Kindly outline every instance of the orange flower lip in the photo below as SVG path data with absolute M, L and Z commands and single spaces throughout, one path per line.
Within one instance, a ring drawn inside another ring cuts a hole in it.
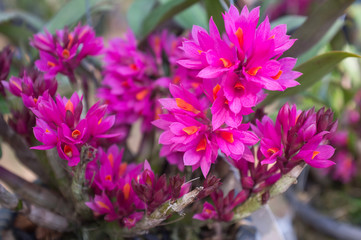
M 77 139 L 81 134 L 82 133 L 78 130 L 74 130 L 72 133 L 72 138 Z
M 70 159 L 73 155 L 73 153 L 71 147 L 69 145 L 65 145 L 63 150 L 66 156 L 67 155 Z
M 277 80 L 279 79 L 283 72 L 284 71 L 279 70 L 279 71 L 276 75 L 272 77 L 272 79 Z
M 203 137 L 198 144 L 196 148 L 197 153 L 198 152 L 206 149 L 207 143 L 207 141 L 205 137 Z
M 313 151 L 312 158 L 311 157 L 312 160 L 321 152 L 317 151 Z
M 233 134 L 230 132 L 223 131 L 219 131 L 220 136 L 225 140 L 230 143 L 233 143 L 234 141 Z
M 243 47 L 244 40 L 243 39 L 243 30 L 240 28 L 239 27 L 235 33 L 236 36 L 239 44 L 241 48 L 242 47 Z
M 192 135 L 197 132 L 199 128 L 195 126 L 188 126 L 190 127 L 186 127 L 182 129 L 182 130 L 188 134 L 188 135 Z
M 239 82 L 238 82 L 234 85 L 234 89 L 239 90 L 244 90 L 245 88 L 243 84 Z
M 69 100 L 68 100 L 65 106 L 66 111 L 70 111 L 70 112 L 74 113 L 74 107 L 73 103 Z
M 188 103 L 182 99 L 180 98 L 176 98 L 176 103 L 178 107 L 184 110 L 195 113 L 196 114 L 200 113 L 200 111 L 198 110 L 192 105 Z
M 274 154 L 280 151 L 279 150 L 277 147 L 271 147 L 273 148 L 269 148 L 267 151 L 267 153 L 269 153 L 273 155 Z
M 252 76 L 255 76 L 258 72 L 261 68 L 262 70 L 262 67 L 260 66 L 258 67 L 254 67 L 248 70 L 247 73 Z
M 64 49 L 62 52 L 62 56 L 66 59 L 68 59 L 70 57 L 70 53 L 68 49 Z
M 129 199 L 130 191 L 130 186 L 128 182 L 127 184 L 125 184 L 123 188 L 123 192 L 125 200 L 128 200 Z
M 225 58 L 220 58 L 219 60 L 224 64 L 222 65 L 226 68 L 229 68 L 233 65 L 232 62 Z

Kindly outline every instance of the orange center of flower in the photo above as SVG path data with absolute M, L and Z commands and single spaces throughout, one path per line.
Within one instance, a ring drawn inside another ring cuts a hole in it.
M 181 80 L 181 77 L 177 75 L 173 78 L 173 83 L 175 84 L 179 84 Z
M 65 106 L 65 110 L 68 111 L 72 112 L 73 114 L 74 112 L 74 107 L 73 103 L 69 100 L 68 100 Z
M 146 182 L 150 187 L 152 185 L 152 181 L 149 175 L 147 175 L 146 178 Z
M 351 158 L 347 158 L 344 164 L 347 169 L 351 169 L 352 165 L 352 159 Z
M 280 150 L 276 147 L 271 147 L 273 148 L 269 148 L 267 151 L 267 153 L 268 153 L 272 155 L 278 152 Z
M 222 62 L 224 67 L 226 68 L 230 68 L 232 65 L 231 61 L 227 60 L 229 59 L 223 58 L 218 59 Z
M 190 127 L 186 127 L 182 129 L 182 130 L 188 134 L 189 135 L 191 135 L 197 132 L 199 128 L 195 126 L 188 126 Z
M 213 89 L 213 99 L 215 100 L 217 98 L 217 94 L 221 88 L 219 84 L 217 84 Z
M 176 103 L 178 107 L 186 111 L 192 112 L 196 114 L 198 114 L 200 111 L 193 107 L 193 106 L 182 99 L 180 98 L 176 98 Z
M 111 166 L 112 168 L 114 164 L 114 158 L 112 153 L 111 153 L 109 154 L 108 155 L 108 159 Z
M 133 63 L 134 64 L 130 64 L 129 67 L 133 70 L 135 71 L 139 69 L 138 68 L 137 65 Z
M 198 88 L 200 84 L 201 83 L 196 82 L 192 82 L 191 85 L 193 88 Z
M 239 82 L 238 82 L 234 85 L 234 89 L 236 90 L 243 91 L 245 88 L 243 84 Z
M 210 214 L 212 213 L 212 210 L 209 209 L 205 209 L 205 213 Z
M 125 184 L 123 188 L 123 192 L 125 200 L 128 200 L 130 192 L 130 186 L 128 182 L 127 184 Z
M 64 153 L 70 158 L 74 155 L 73 154 L 71 147 L 69 145 L 65 145 L 63 151 L 64 149 Z
M 284 72 L 280 70 L 279 71 L 276 75 L 272 77 L 274 80 L 278 80 L 282 74 Z
M 119 172 L 118 170 L 119 176 L 123 176 L 125 172 L 127 167 L 127 163 L 122 163 L 119 168 Z
M 72 133 L 72 138 L 77 139 L 81 134 L 82 133 L 78 130 L 74 130 Z
M 50 61 L 48 61 L 47 64 L 49 67 L 55 67 L 56 65 L 56 64 Z
M 198 144 L 196 148 L 196 150 L 197 152 L 203 150 L 205 150 L 207 145 L 207 141 L 205 137 L 204 136 Z
M 197 50 L 197 51 L 200 55 L 203 51 L 201 50 Z
M 69 58 L 70 54 L 70 53 L 68 49 L 64 49 L 62 52 L 62 56 L 66 59 Z
M 102 124 L 101 123 L 103 118 L 100 118 L 98 122 L 98 125 Z
M 257 72 L 263 67 L 258 66 L 260 67 L 254 67 L 247 71 L 248 74 L 254 76 L 258 73 Z
M 220 136 L 225 140 L 230 143 L 233 143 L 234 141 L 233 134 L 229 132 L 223 131 L 219 131 Z
M 313 151 L 312 158 L 311 157 L 312 160 L 321 152 L 317 151 Z
M 239 27 L 235 33 L 236 36 L 240 47 L 242 47 L 244 42 L 243 37 L 243 30 L 240 28 Z
M 37 103 L 38 99 L 37 98 L 33 98 L 35 105 Z
M 47 128 L 45 132 L 47 133 L 51 133 L 50 132 Z
M 275 37 L 275 35 L 273 35 L 268 39 L 274 39 Z
M 112 176 L 110 175 L 106 175 L 105 180 L 108 181 L 112 181 Z
M 148 95 L 149 91 L 148 89 L 145 89 L 141 91 L 136 94 L 136 99 L 139 101 L 143 100 L 143 99 Z
M 108 210 L 110 210 L 110 209 L 104 202 L 100 201 L 96 201 L 97 205 L 102 208 L 104 208 Z

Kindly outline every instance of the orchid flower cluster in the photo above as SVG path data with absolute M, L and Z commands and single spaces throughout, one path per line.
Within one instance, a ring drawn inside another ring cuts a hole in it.
M 337 126 L 331 110 L 297 110 L 296 105 L 291 106 L 287 103 L 281 108 L 275 121 L 267 116 L 258 117 L 253 110 L 266 96 L 266 91 L 282 91 L 300 84 L 295 80 L 302 74 L 293 70 L 297 59 L 282 56 L 296 41 L 286 34 L 286 24 L 272 28 L 268 18 L 259 24 L 259 7 L 250 11 L 245 6 L 240 13 L 234 5 L 223 14 L 225 33 L 221 35 L 213 19 L 209 20 L 209 32 L 195 25 L 190 35 L 184 39 L 165 31 L 150 36 L 146 42 L 138 43 L 133 33 L 128 31 L 125 39 L 114 38 L 105 49 L 101 38 L 97 37 L 91 27 L 78 25 L 72 32 L 67 29 L 58 30 L 54 36 L 48 32 L 36 34 L 30 43 L 38 50 L 41 58 L 34 63 L 41 72 L 28 70 L 0 84 L 14 95 L 21 98 L 31 122 L 13 121 L 12 126 L 20 133 L 31 125 L 35 138 L 41 145 L 32 141 L 31 149 L 46 150 L 56 148 L 59 156 L 69 164 L 72 177 L 80 173 L 85 179 L 84 205 L 91 209 L 95 217 L 102 217 L 109 222 L 117 221 L 120 226 L 130 229 L 156 215 L 159 223 L 169 217 L 168 209 L 192 192 L 197 192 L 178 212 L 182 211 L 185 206 L 209 196 L 214 203 L 204 202 L 203 211 L 194 215 L 195 219 L 204 220 L 231 221 L 238 207 L 257 194 L 261 195 L 262 203 L 266 203 L 270 197 L 270 190 L 274 184 L 293 169 L 306 164 L 316 168 L 326 168 L 334 164 L 330 159 L 336 150 L 328 143 Z M 141 133 L 155 133 L 156 127 L 160 130 L 159 143 L 161 147 L 159 155 L 183 172 L 190 165 L 193 172 L 200 168 L 199 174 L 171 175 L 156 175 L 147 160 L 142 163 L 134 163 L 134 155 L 125 160 L 124 141 L 128 136 L 131 125 L 140 118 L 142 122 Z M 98 55 L 104 53 L 103 81 L 97 92 L 99 101 L 85 111 L 83 107 L 83 98 L 76 91 L 68 99 L 57 94 L 57 74 L 64 74 L 76 86 L 76 70 L 86 57 Z M 222 180 L 211 174 L 217 161 L 222 159 L 228 162 L 242 188 L 232 189 L 226 194 L 220 187 Z M 192 190 L 187 178 L 195 175 L 197 181 L 202 172 L 202 186 Z M 90 147 L 94 152 L 84 159 L 83 150 Z M 157 211 L 167 203 L 170 207 L 160 215 Z M 7 72 L 9 63 L 3 63 L 0 55 L 0 64 Z M 74 170 L 84 166 L 84 172 Z
M 169 33 L 165 29 L 163 32 L 149 36 L 147 52 L 137 48 L 137 42 L 133 33 L 128 31 L 125 39 L 116 38 L 109 41 L 109 47 L 105 49 L 105 55 L 104 60 L 106 64 L 104 70 L 104 79 L 102 83 L 102 87 L 98 90 L 98 97 L 104 100 L 108 105 L 110 111 L 116 115 L 116 124 L 119 130 L 124 132 L 124 137 L 126 137 L 131 125 L 138 119 L 142 119 L 142 132 L 148 132 L 154 128 L 150 122 L 156 119 L 161 112 L 161 108 L 158 99 L 169 95 L 168 87 L 170 83 L 178 84 L 181 83 L 191 88 L 197 89 L 201 80 L 195 77 L 193 73 L 182 67 L 177 65 L 177 60 L 181 58 L 182 53 L 179 47 L 181 43 L 181 38 Z
M 86 178 L 91 185 L 95 195 L 92 201 L 86 203 L 94 212 L 96 216 L 101 215 L 105 215 L 105 221 L 113 221 L 117 220 L 121 226 L 125 226 L 129 228 L 133 227 L 138 221 L 142 219 L 144 214 L 149 215 L 158 207 L 165 202 L 169 200 L 174 200 L 182 196 L 190 190 L 190 183 L 185 183 L 185 178 L 177 175 L 167 178 L 165 174 L 159 177 L 153 172 L 147 160 L 142 164 L 138 164 L 132 163 L 128 164 L 122 161 L 123 150 L 120 151 L 116 145 L 112 145 L 106 153 L 100 148 L 98 151 L 97 158 L 92 161 L 87 165 Z
M 30 43 L 33 47 L 39 50 L 40 59 L 35 62 L 37 68 L 41 71 L 45 73 L 45 78 L 53 78 L 59 73 L 68 76 L 71 81 L 75 82 L 74 70 L 78 67 L 83 59 L 88 56 L 94 56 L 100 54 L 103 48 L 103 43 L 102 38 L 96 37 L 93 29 L 88 26 L 81 26 L 80 24 L 71 32 L 66 28 L 62 30 L 57 30 L 55 35 L 50 34 L 46 29 L 44 33 L 35 34 Z
M 329 110 L 325 111 L 323 108 L 316 112 L 312 109 L 307 111 L 298 111 L 295 105 L 291 108 L 287 103 L 280 109 L 275 124 L 268 116 L 264 116 L 261 121 L 256 120 L 256 124 L 251 125 L 252 129 L 261 139 L 260 146 L 243 155 L 241 160 L 236 161 L 228 159 L 237 170 L 242 190 L 234 197 L 235 194 L 233 190 L 223 199 L 223 193 L 215 192 L 211 194 L 214 206 L 206 201 L 202 213 L 194 215 L 194 217 L 201 220 L 212 219 L 227 221 L 233 217 L 233 209 L 253 194 L 261 193 L 263 203 L 267 202 L 270 196 L 269 188 L 275 183 L 284 175 L 303 162 L 313 167 L 320 168 L 326 168 L 335 164 L 333 161 L 327 160 L 333 156 L 335 149 L 331 146 L 327 144 L 337 128 L 337 121 L 333 121 L 333 113 Z M 228 202 L 233 204 L 225 204 Z
M 166 156 L 169 162 L 178 165 L 181 170 L 183 165 L 192 166 L 194 170 L 200 167 L 204 176 L 208 175 L 211 165 L 217 159 L 219 149 L 227 156 L 237 160 L 241 159 L 244 152 L 249 150 L 245 147 L 256 144 L 259 140 L 255 134 L 246 130 L 249 128 L 248 124 L 242 124 L 243 116 L 253 112 L 252 108 L 264 98 L 264 89 L 277 91 L 281 91 L 299 84 L 294 80 L 301 74 L 292 70 L 296 62 L 294 58 L 280 58 L 283 52 L 290 48 L 295 40 L 290 40 L 286 34 L 286 25 L 280 25 L 271 30 L 268 18 L 257 27 L 259 16 L 259 8 L 255 8 L 250 13 L 245 6 L 240 14 L 236 7 L 232 6 L 224 15 L 226 34 L 222 39 L 213 20 L 209 22 L 210 34 L 200 27 L 194 26 L 192 32 L 192 39 L 184 41 L 181 48 L 184 52 L 183 58 L 177 62 L 184 67 L 198 72 L 197 76 L 203 79 L 202 87 L 203 95 L 196 96 L 182 86 L 170 85 L 170 91 L 173 98 L 160 99 L 160 103 L 169 113 L 160 116 L 159 120 L 154 121 L 155 125 L 164 130 L 159 141 L 163 145 L 160 156 Z M 210 109 L 210 113 L 206 112 Z

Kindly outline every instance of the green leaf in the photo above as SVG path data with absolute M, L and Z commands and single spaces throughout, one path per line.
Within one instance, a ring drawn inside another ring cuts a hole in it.
M 197 25 L 207 29 L 208 23 L 207 15 L 203 7 L 198 3 L 193 5 L 177 15 L 175 17 L 176 22 L 186 29 L 190 29 L 194 26 L 192 25 Z
M 4 97 L 0 95 L 0 113 L 3 114 L 9 113 L 10 111 L 6 101 Z
M 136 36 L 139 37 L 141 33 L 142 27 L 143 22 L 145 18 L 151 11 L 155 5 L 157 1 L 155 0 L 134 0 L 129 9 L 127 13 L 127 21 L 130 27 Z
M 277 4 L 277 0 L 262 0 L 261 2 L 260 15 L 262 19 L 264 19 L 266 11 L 269 7 L 275 4 Z
M 351 5 L 355 0 L 326 0 L 323 4 L 317 7 L 310 15 L 306 21 L 291 37 L 298 39 L 292 48 L 286 52 L 287 56 L 297 57 L 308 50 L 313 46 L 327 33 L 330 28 L 339 17 L 343 15 L 347 7 Z
M 342 26 L 344 26 L 344 20 L 338 19 L 321 39 L 310 49 L 299 57 L 297 61 L 297 65 L 299 65 L 305 62 L 311 58 L 317 55 L 324 46 L 331 41 L 334 36 L 341 30 Z
M 17 26 L 8 22 L 0 25 L 0 33 L 1 33 L 8 37 L 10 40 L 18 45 L 21 43 L 19 42 L 26 41 L 28 44 L 28 40 L 33 34 L 25 25 Z
M 219 0 L 204 0 L 204 4 L 207 12 L 208 18 L 209 18 L 213 17 L 213 19 L 218 28 L 221 33 L 225 31 L 224 23 L 223 19 L 222 14 L 224 11 L 224 10 Z
M 86 13 L 87 8 L 86 7 L 86 1 L 84 0 L 71 0 L 61 8 L 58 12 L 45 26 L 45 27 L 50 33 L 54 34 L 55 30 L 64 28 L 66 26 L 77 24 L 80 20 Z M 91 8 L 105 0 L 88 0 L 89 2 L 89 8 Z
M 18 10 L 10 10 L 12 11 L 1 12 L 0 17 L 0 24 L 7 22 L 11 20 L 21 20 L 28 24 L 37 31 L 41 29 L 41 28 L 44 24 L 42 20 L 35 16 L 29 13 Z
M 143 26 L 140 34 L 138 38 L 140 43 L 141 42 L 158 26 L 165 21 L 171 18 L 199 1 L 200 0 L 174 0 L 170 1 L 160 5 L 150 12 L 144 20 L 142 26 Z
M 303 16 L 293 15 L 288 15 L 279 18 L 271 22 L 271 27 L 273 28 L 278 25 L 282 24 L 286 24 L 287 26 L 287 31 L 290 32 L 291 32 L 299 27 L 306 21 L 307 17 Z
M 268 95 L 268 97 L 259 105 L 263 106 L 274 101 L 276 99 L 282 97 L 293 96 L 299 93 L 304 91 L 318 81 L 324 76 L 330 72 L 334 69 L 336 65 L 344 59 L 350 57 L 361 58 L 361 56 L 353 53 L 338 51 L 331 51 L 333 52 L 328 52 L 321 55 L 317 56 L 295 68 L 295 71 L 300 71 L 303 75 L 298 78 L 297 80 L 301 85 L 291 88 L 290 88 L 283 92 L 273 92 Z
M 207 15 L 205 10 L 200 3 L 197 3 L 186 9 L 175 16 L 174 15 L 174 20 L 181 26 L 186 29 L 190 29 L 194 26 L 192 25 L 197 25 L 207 29 L 208 23 Z M 163 4 L 171 1 L 173 0 L 158 0 Z

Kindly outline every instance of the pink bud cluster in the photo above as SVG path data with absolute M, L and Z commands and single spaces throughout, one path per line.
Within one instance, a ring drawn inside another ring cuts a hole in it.
M 94 56 L 100 54 L 103 48 L 103 43 L 102 38 L 96 37 L 93 29 L 88 26 L 81 26 L 80 24 L 71 32 L 66 28 L 61 30 L 57 30 L 55 35 L 50 34 L 46 29 L 44 33 L 39 33 L 34 36 L 30 43 L 35 48 L 39 50 L 40 58 L 35 63 L 39 70 L 45 73 L 45 78 L 53 78 L 59 73 L 68 76 L 71 81 L 75 82 L 74 71 L 83 59 L 88 56 Z
M 106 102 L 109 106 L 110 111 L 117 115 L 116 125 L 125 132 L 129 129 L 129 125 L 133 123 L 138 119 L 142 119 L 142 132 L 148 132 L 153 129 L 151 122 L 156 119 L 161 112 L 161 109 L 157 99 L 164 97 L 169 95 L 168 87 L 170 83 L 178 84 L 181 82 L 192 88 L 197 88 L 201 80 L 194 77 L 190 71 L 177 65 L 176 62 L 181 56 L 181 52 L 179 48 L 181 39 L 165 31 L 150 36 L 146 44 L 148 51 L 141 50 L 137 46 L 137 42 L 132 32 L 128 31 L 125 39 L 116 38 L 111 40 L 109 46 L 105 51 L 105 58 L 104 79 L 101 87 L 98 92 L 98 96 Z
M 262 199 L 262 203 L 266 203 L 270 197 L 269 188 L 279 180 L 284 175 L 303 162 L 313 167 L 320 168 L 326 168 L 336 163 L 329 160 L 335 152 L 334 148 L 327 144 L 337 127 L 337 121 L 333 121 L 333 114 L 330 110 L 320 109 L 317 113 L 313 109 L 306 111 L 297 111 L 296 106 L 290 108 L 287 103 L 280 109 L 275 124 L 268 116 L 264 116 L 261 121 L 257 120 L 255 125 L 252 125 L 252 129 L 261 139 L 260 146 L 256 149 L 254 155 L 251 151 L 244 154 L 242 159 L 238 161 L 233 161 L 234 167 L 239 171 L 240 183 L 243 189 L 234 198 L 234 192 L 230 192 L 225 198 L 221 192 L 216 192 L 211 195 L 214 205 L 205 202 L 203 212 L 193 217 L 201 220 L 214 219 L 221 221 L 229 221 L 233 216 L 233 208 L 243 202 L 254 194 L 261 194 Z M 232 158 L 228 160 L 232 163 Z
M 59 155 L 63 159 L 67 160 L 69 166 L 74 166 L 78 164 L 80 160 L 80 155 L 81 147 L 88 144 L 94 147 L 98 147 L 98 140 L 102 138 L 111 138 L 119 135 L 116 133 L 107 133 L 113 125 L 115 120 L 115 116 L 107 116 L 107 106 L 97 103 L 92 106 L 86 114 L 85 118 L 81 118 L 83 108 L 82 99 L 75 92 L 70 99 L 57 95 L 55 100 L 41 96 L 37 101 L 36 107 L 30 108 L 36 117 L 36 125 L 34 128 L 34 134 L 37 140 L 44 144 L 31 149 L 45 150 L 56 147 Z
M 263 90 L 281 91 L 299 84 L 294 80 L 301 74 L 292 70 L 297 60 L 292 58 L 280 58 L 283 53 L 291 47 L 295 40 L 290 40 L 286 33 L 286 25 L 281 25 L 272 29 L 267 18 L 257 27 L 259 16 L 259 7 L 249 12 L 245 6 L 240 14 L 236 7 L 232 6 L 228 12 L 223 14 L 226 33 L 222 38 L 212 18 L 209 23 L 209 32 L 198 26 L 193 27 L 191 39 L 182 42 L 183 57 L 177 62 L 182 66 L 197 73 L 197 77 L 204 79 L 199 88 L 204 92 L 200 94 L 193 94 L 183 86 L 169 86 L 173 98 L 160 99 L 161 106 L 169 112 L 158 119 L 152 123 L 164 130 L 159 141 L 163 145 L 160 156 L 166 156 L 169 162 L 178 165 L 181 170 L 184 165 L 191 166 L 194 170 L 200 167 L 205 177 L 208 173 L 212 163 L 215 163 L 219 149 L 227 156 L 236 161 L 240 160 L 245 152 L 250 150 L 245 146 L 252 146 L 258 142 L 258 138 L 251 132 L 247 131 L 248 125 L 242 124 L 243 116 L 253 112 L 252 108 L 264 98 Z
M 144 213 L 149 215 L 158 207 L 163 203 L 171 199 L 176 199 L 188 192 L 190 188 L 190 184 L 184 183 L 185 177 L 174 176 L 167 179 L 166 174 L 158 177 L 152 170 L 147 160 L 144 164 L 124 163 L 122 160 L 123 151 L 119 151 L 118 146 L 112 145 L 106 153 L 100 148 L 97 155 L 98 157 L 87 165 L 86 178 L 91 185 L 95 195 L 92 201 L 86 203 L 93 211 L 96 216 L 101 215 L 105 215 L 105 221 L 117 221 L 123 226 L 130 228 L 143 218 Z

